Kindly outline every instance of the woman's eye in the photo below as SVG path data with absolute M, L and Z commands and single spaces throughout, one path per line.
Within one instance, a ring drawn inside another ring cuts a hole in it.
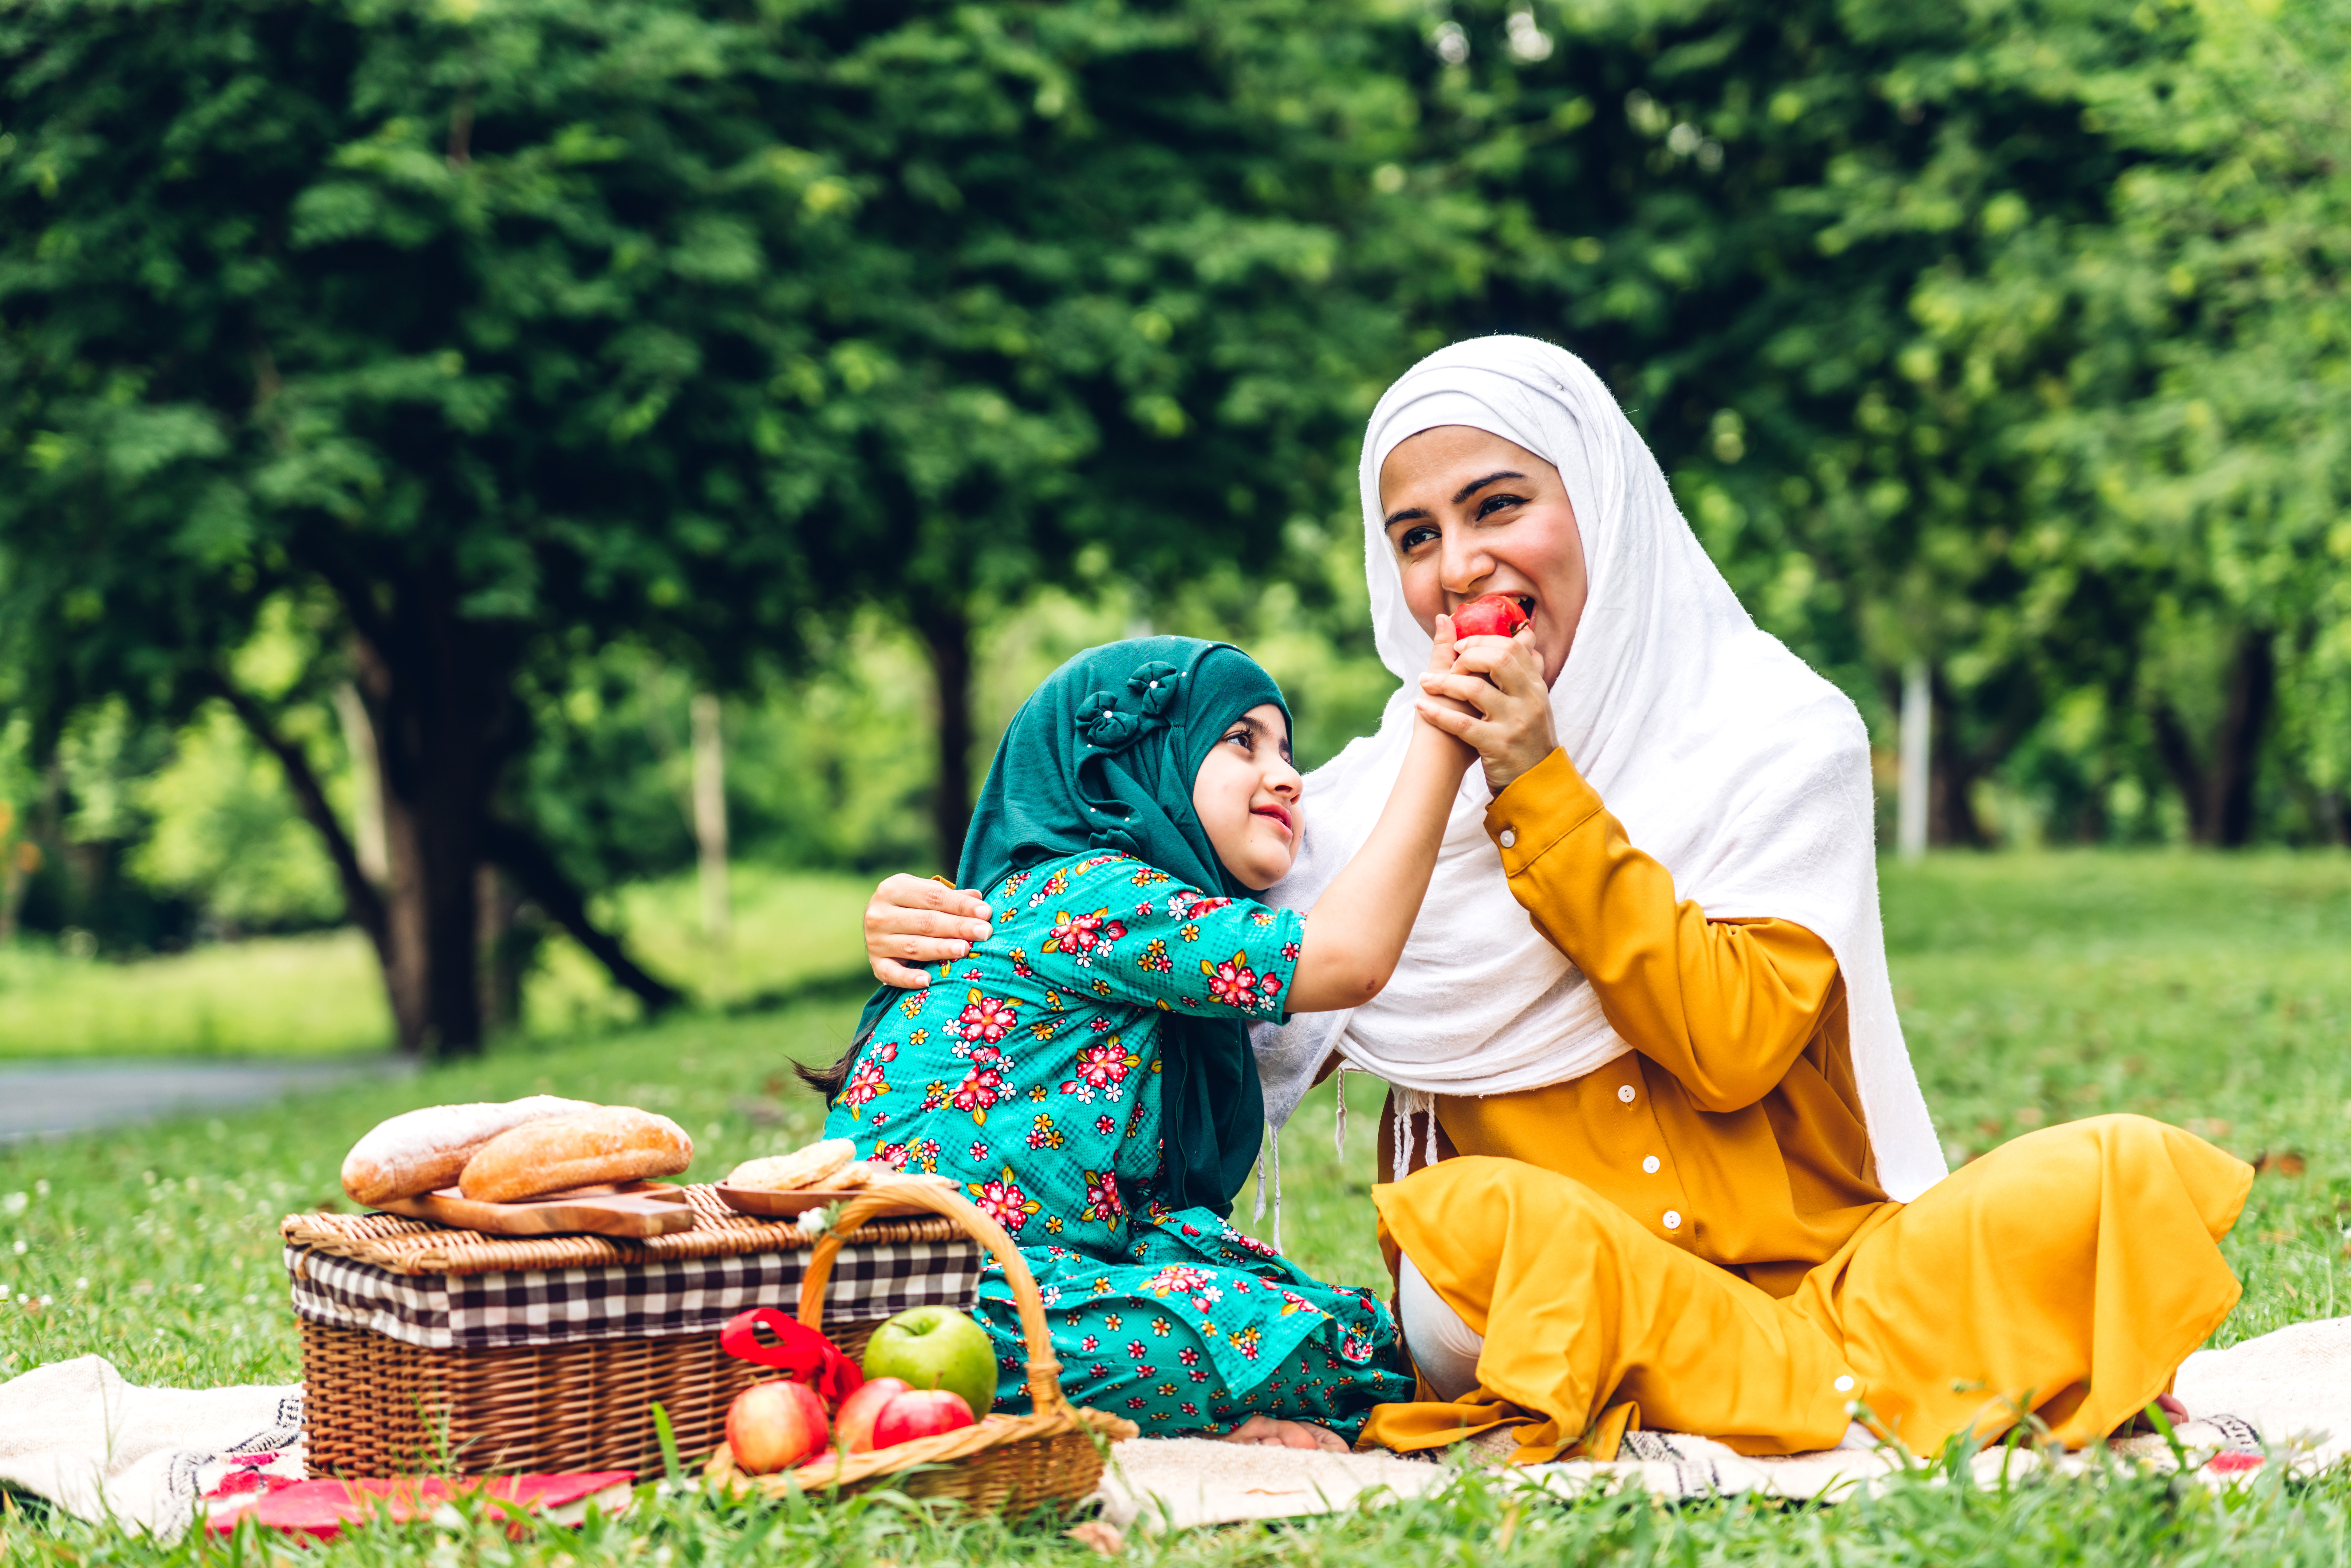
M 1400 552 L 1408 554 L 1422 545 L 1435 541 L 1440 535 L 1440 530 L 1433 526 L 1420 525 L 1406 529 L 1397 541 Z
M 1502 508 L 1524 504 L 1523 497 L 1505 494 L 1487 497 L 1480 504 L 1475 515 L 1478 518 L 1482 518 Z

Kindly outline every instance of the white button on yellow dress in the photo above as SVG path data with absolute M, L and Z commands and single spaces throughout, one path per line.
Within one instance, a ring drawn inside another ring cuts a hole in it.
M 1620 1102 L 1628 1104 L 1632 1103 L 1637 1095 L 1634 1087 L 1628 1083 L 1618 1088 L 1617 1096 Z

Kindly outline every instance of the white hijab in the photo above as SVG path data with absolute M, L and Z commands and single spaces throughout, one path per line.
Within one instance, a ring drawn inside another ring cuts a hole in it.
M 1408 611 L 1377 493 L 1380 466 L 1398 443 L 1430 427 L 1466 424 L 1503 437 L 1551 462 L 1562 475 L 1580 529 L 1589 580 L 1587 606 L 1551 699 L 1559 742 L 1637 846 L 1669 869 L 1679 898 L 1698 900 L 1709 918 L 1776 917 L 1803 925 L 1831 945 L 1846 983 L 1852 1058 L 1881 1186 L 1896 1200 L 1914 1197 L 1948 1170 L 1897 1024 L 1884 955 L 1875 857 L 1875 818 L 1866 731 L 1850 700 L 1751 622 L 1680 515 L 1656 462 L 1601 381 L 1574 355 L 1536 340 L 1499 335 L 1457 344 L 1428 356 L 1390 388 L 1370 417 L 1360 470 L 1371 606 L 1381 659 L 1405 685 L 1389 700 L 1379 729 L 1307 778 L 1301 856 L 1269 901 L 1307 908 L 1369 835 L 1399 772 L 1431 641 Z M 1632 1048 L 1612 1030 L 1585 977 L 1538 932 L 1513 896 L 1482 820 L 1492 796 L 1473 767 L 1455 804 L 1428 893 L 1394 977 L 1377 999 L 1348 1013 L 1309 1015 L 1257 1034 L 1269 1118 L 1277 1130 L 1299 1102 L 1329 1049 L 1405 1092 L 1461 1095 L 1520 1091 L 1577 1079 Z

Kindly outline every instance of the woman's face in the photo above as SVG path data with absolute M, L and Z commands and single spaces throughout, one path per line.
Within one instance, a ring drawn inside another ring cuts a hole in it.
M 1193 807 L 1223 865 L 1238 882 L 1254 891 L 1268 888 L 1287 874 L 1294 860 L 1302 825 L 1300 805 L 1303 781 L 1291 763 L 1288 723 L 1280 706 L 1266 703 L 1233 720 L 1199 766 L 1193 790 Z
M 1501 593 L 1518 600 L 1530 615 L 1546 684 L 1555 681 L 1567 659 L 1586 599 L 1587 578 L 1577 523 L 1561 476 L 1551 464 L 1502 437 L 1468 426 L 1441 426 L 1410 436 L 1389 454 L 1380 471 L 1381 507 L 1390 544 L 1396 551 L 1406 604 L 1418 623 L 1433 635 L 1436 617 L 1486 593 Z

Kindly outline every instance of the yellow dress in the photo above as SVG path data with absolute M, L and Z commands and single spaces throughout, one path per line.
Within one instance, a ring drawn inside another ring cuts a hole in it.
M 1540 929 L 1585 973 L 1614 1030 L 1636 1050 L 1573 1082 L 1510 1095 L 1438 1098 L 1445 1161 L 1374 1188 L 1384 1248 L 1401 1248 L 1486 1343 L 1472 1396 L 1377 1407 L 1363 1440 L 1416 1450 L 1510 1422 L 1530 1463 L 1575 1448 L 1606 1458 L 1627 1424 L 1703 1433 L 1755 1454 L 1833 1446 L 1857 1404 L 1875 1427 L 1924 1453 L 1961 1430 L 1990 1437 L 2030 1412 L 2071 1447 L 2102 1437 L 2139 1411 L 2234 1305 L 2240 1289 L 2217 1249 L 2250 1190 L 2251 1167 L 2186 1133 L 2135 1116 L 2106 1117 L 2050 1128 L 1993 1150 L 1907 1206 L 1889 1202 L 1876 1183 L 1850 1062 L 1843 984 L 1826 943 L 1787 921 L 1716 922 L 1675 897 L 1669 873 L 1637 849 L 1561 752 L 1499 795 L 1487 818 L 1514 893 Z

